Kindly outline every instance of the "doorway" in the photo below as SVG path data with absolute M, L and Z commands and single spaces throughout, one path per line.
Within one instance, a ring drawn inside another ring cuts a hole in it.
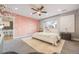
M 10 43 L 13 39 L 13 21 L 14 17 L 10 16 L 0 16 L 0 53 L 3 53 L 4 52 L 6 47 L 6 43 Z

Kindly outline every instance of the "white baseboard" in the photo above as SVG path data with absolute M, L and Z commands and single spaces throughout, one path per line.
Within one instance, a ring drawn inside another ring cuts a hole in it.
M 16 37 L 14 37 L 14 39 L 18 39 L 30 37 L 34 34 L 32 33 L 27 35 Z
M 79 41 L 79 38 L 74 38 L 71 40 Z

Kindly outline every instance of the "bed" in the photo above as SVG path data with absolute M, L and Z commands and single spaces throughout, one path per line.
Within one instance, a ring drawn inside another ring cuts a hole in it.
M 51 44 L 55 46 L 57 46 L 57 44 L 60 40 L 60 36 L 59 33 L 55 32 L 36 32 L 38 33 L 34 33 L 32 37 L 32 38 L 36 38 L 35 39 L 43 41 Z

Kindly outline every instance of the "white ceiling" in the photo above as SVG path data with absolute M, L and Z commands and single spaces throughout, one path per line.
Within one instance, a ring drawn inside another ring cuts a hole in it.
M 52 16 L 66 12 L 77 9 L 79 8 L 79 4 L 44 4 L 44 6 L 45 8 L 43 9 L 47 11 L 47 14 L 43 14 L 40 16 L 37 14 L 32 14 L 34 15 L 30 14 L 34 12 L 31 8 L 33 7 L 38 8 L 42 5 L 36 4 L 32 5 L 34 4 L 9 4 L 6 6 L 12 10 L 12 12 L 13 12 L 21 15 L 30 17 L 35 18 L 39 20 L 47 17 Z M 16 9 L 16 10 L 15 11 L 15 9 Z

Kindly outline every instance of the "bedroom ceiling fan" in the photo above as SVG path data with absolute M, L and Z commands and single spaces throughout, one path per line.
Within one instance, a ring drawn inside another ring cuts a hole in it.
M 8 8 L 4 5 L 0 4 L 0 14 L 5 16 L 6 14 L 6 16 L 10 15 L 8 12 Z
M 35 11 L 34 12 L 34 13 L 31 14 L 38 14 L 40 17 L 42 13 L 46 13 L 48 12 L 43 10 L 44 8 L 43 4 L 40 8 L 30 8 Z

